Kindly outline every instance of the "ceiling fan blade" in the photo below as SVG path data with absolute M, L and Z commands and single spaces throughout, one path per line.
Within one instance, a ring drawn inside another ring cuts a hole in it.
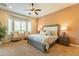
M 36 12 L 34 13 L 38 15 L 38 13 Z
M 32 3 L 32 6 L 34 6 L 34 3 Z
M 41 11 L 41 9 L 37 9 L 34 11 Z
M 34 7 L 34 3 L 32 3 L 31 6 L 31 11 L 32 11 Z

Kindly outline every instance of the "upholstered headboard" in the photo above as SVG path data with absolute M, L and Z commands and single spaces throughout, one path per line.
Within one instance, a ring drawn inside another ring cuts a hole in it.
M 43 26 L 43 30 L 45 31 L 50 30 L 48 31 L 53 31 L 57 32 L 58 37 L 59 35 L 60 29 L 60 25 L 59 24 L 56 24 L 52 25 L 47 25 Z

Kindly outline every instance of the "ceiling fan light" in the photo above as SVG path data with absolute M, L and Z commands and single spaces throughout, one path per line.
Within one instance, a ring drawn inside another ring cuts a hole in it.
M 33 15 L 35 12 L 36 11 L 32 11 Z

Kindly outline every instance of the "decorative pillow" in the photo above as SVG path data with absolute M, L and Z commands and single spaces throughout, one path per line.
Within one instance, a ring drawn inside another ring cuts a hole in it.
M 44 31 L 46 32 L 46 35 L 57 35 L 57 31 L 48 30 Z
M 53 35 L 57 35 L 57 32 L 53 31 L 52 34 Z
M 46 33 L 46 35 L 52 35 L 52 32 L 47 30 Z
M 55 32 L 53 30 L 52 35 L 55 35 Z

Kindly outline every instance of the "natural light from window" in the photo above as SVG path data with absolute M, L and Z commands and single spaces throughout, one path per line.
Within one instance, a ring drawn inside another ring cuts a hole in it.
M 17 32 L 21 33 L 25 32 L 29 31 L 27 32 L 31 32 L 31 21 L 26 21 L 25 19 L 14 17 L 9 17 L 8 22 L 8 34 L 11 34 L 11 32 Z

